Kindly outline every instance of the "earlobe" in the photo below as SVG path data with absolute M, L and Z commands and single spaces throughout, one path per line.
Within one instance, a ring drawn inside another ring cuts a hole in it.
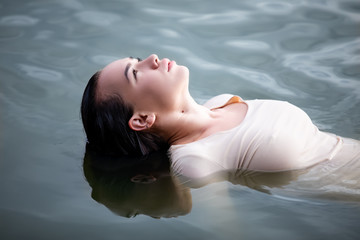
M 140 113 L 134 113 L 128 123 L 130 128 L 135 131 L 142 131 L 151 128 L 155 122 L 155 120 L 156 118 L 154 113 L 148 113 L 144 114 Z

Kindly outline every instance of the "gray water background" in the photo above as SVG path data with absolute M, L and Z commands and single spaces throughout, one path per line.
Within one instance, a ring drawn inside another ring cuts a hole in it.
M 85 139 L 79 115 L 79 106 L 83 90 L 91 74 L 114 59 L 131 56 L 144 58 L 152 53 L 175 60 L 190 69 L 190 91 L 199 104 L 212 96 L 226 92 L 239 95 L 245 99 L 266 98 L 289 101 L 305 110 L 320 129 L 360 140 L 360 2 L 353 0 L 274 1 L 202 0 L 167 1 L 153 0 L 144 1 L 58 0 L 1 0 L 0 6 L 0 239 L 202 239 L 358 239 L 360 235 L 360 204 L 318 199 L 287 198 L 283 196 L 265 194 L 243 186 L 224 182 L 192 190 L 192 211 L 183 217 L 156 219 L 143 215 L 128 219 L 117 215 L 91 198 L 91 189 L 84 177 L 82 167 Z

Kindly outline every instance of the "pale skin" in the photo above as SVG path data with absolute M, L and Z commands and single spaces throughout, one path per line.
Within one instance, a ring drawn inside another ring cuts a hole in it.
M 209 108 L 204 105 L 199 105 L 191 96 L 188 89 L 189 79 L 189 70 L 184 66 L 177 65 L 175 61 L 171 61 L 166 58 L 160 60 L 157 55 L 153 54 L 141 61 L 131 58 L 126 58 L 115 61 L 106 66 L 102 71 L 99 77 L 98 84 L 98 99 L 114 94 L 120 95 L 124 101 L 132 105 L 134 109 L 134 113 L 128 123 L 131 129 L 138 131 L 143 131 L 157 134 L 165 140 L 171 145 L 182 144 L 193 142 L 218 132 L 230 129 L 240 124 L 246 115 L 247 109 L 247 105 L 243 102 L 231 103 L 221 102 L 221 97 L 215 97 L 212 102 L 218 103 L 223 107 L 217 108 Z

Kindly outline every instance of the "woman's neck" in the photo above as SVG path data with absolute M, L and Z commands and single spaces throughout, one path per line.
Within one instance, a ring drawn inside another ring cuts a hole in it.
M 208 136 L 217 132 L 227 130 L 237 126 L 243 121 L 247 113 L 248 107 L 246 103 L 242 101 L 233 101 L 230 98 L 228 102 L 219 101 L 219 107 L 217 108 L 210 109 L 204 106 L 198 104 L 189 96 L 189 98 L 173 110 L 166 113 L 159 114 L 157 123 L 153 130 L 153 132 L 160 136 L 171 145 L 178 145 L 193 142 Z
M 179 144 L 183 144 L 195 141 L 203 137 L 206 133 L 214 124 L 219 117 L 220 117 L 218 113 L 214 112 L 207 108 L 197 103 L 191 97 L 181 105 L 174 111 L 159 116 L 159 123 L 156 128 L 156 132 L 162 137 L 171 145 Z

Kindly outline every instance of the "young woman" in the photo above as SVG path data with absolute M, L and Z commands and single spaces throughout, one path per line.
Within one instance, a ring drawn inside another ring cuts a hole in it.
M 194 179 L 205 177 L 223 170 L 237 169 L 270 172 L 303 169 L 325 161 L 346 163 L 360 159 L 360 141 L 349 139 L 319 131 L 305 112 L 287 102 L 271 100 L 244 100 L 237 96 L 225 94 L 213 98 L 203 105 L 197 104 L 188 91 L 189 73 L 187 68 L 165 58 L 161 60 L 154 54 L 144 60 L 129 58 L 114 61 L 92 76 L 84 92 L 81 109 L 83 123 L 89 144 L 99 151 L 123 155 L 145 155 L 150 152 L 169 147 L 171 168 L 174 173 Z

